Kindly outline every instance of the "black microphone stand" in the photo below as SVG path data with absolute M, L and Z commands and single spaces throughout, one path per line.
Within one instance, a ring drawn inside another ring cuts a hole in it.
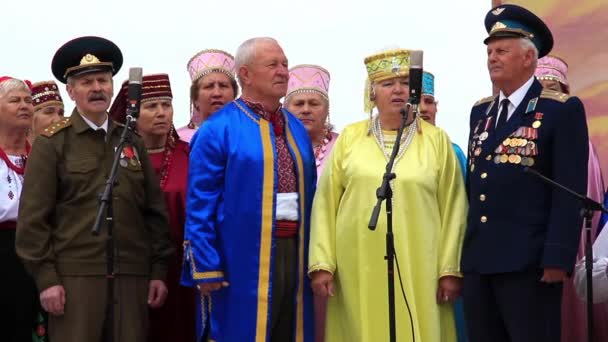
M 120 137 L 119 143 L 115 151 L 112 167 L 109 176 L 106 181 L 104 190 L 99 196 L 99 205 L 95 221 L 92 230 L 92 234 L 98 236 L 104 220 L 107 224 L 106 258 L 107 280 L 107 293 L 106 310 L 104 328 L 105 341 L 110 342 L 114 341 L 114 307 L 115 303 L 114 292 L 114 284 L 115 272 L 114 268 L 115 248 L 115 243 L 113 235 L 114 222 L 113 219 L 112 196 L 113 188 L 116 183 L 118 172 L 118 167 L 123 147 L 128 144 L 132 144 L 132 135 L 135 129 L 135 125 L 136 119 L 131 112 L 127 109 L 126 123 Z M 106 139 L 111 139 L 108 135 Z
M 377 202 L 371 215 L 368 227 L 372 231 L 376 229 L 378 219 L 382 204 L 386 200 L 387 229 L 386 236 L 386 254 L 385 259 L 387 262 L 388 288 L 389 326 L 390 342 L 396 342 L 396 336 L 395 307 L 394 282 L 394 263 L 395 259 L 394 240 L 392 225 L 392 200 L 393 194 L 390 185 L 390 181 L 396 178 L 396 174 L 392 172 L 393 166 L 401 144 L 401 138 L 407 121 L 409 109 L 412 105 L 408 102 L 405 109 L 401 110 L 402 117 L 401 124 L 398 130 L 396 138 L 391 155 L 387 163 L 384 175 L 380 187 L 376 189 Z
M 585 225 L 585 243 L 584 247 L 585 253 L 586 285 L 586 290 L 587 327 L 587 341 L 592 342 L 593 338 L 593 285 L 592 273 L 593 267 L 593 259 L 592 240 L 591 235 L 593 211 L 603 212 L 608 214 L 608 210 L 601 204 L 586 196 L 578 193 L 546 177 L 535 170 L 525 166 L 524 171 L 535 176 L 554 187 L 563 190 L 579 200 L 582 205 L 581 215 L 584 219 Z

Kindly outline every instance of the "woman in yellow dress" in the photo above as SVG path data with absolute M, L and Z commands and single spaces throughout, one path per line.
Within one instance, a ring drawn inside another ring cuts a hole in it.
M 376 54 L 365 59 L 369 79 L 366 94 L 366 111 L 377 107 L 378 113 L 366 121 L 357 122 L 346 127 L 338 138 L 319 183 L 313 204 L 309 264 L 309 272 L 315 294 L 329 297 L 327 314 L 326 341 L 372 341 L 389 340 L 387 279 L 385 255 L 386 213 L 382 209 L 376 231 L 367 228 L 371 212 L 376 202 L 375 190 L 380 184 L 402 117 L 399 111 L 405 107 L 409 94 L 408 80 L 410 59 L 410 50 L 397 49 Z M 393 226 L 396 256 L 405 292 L 411 312 L 416 341 L 449 342 L 456 340 L 453 315 L 452 302 L 460 293 L 461 277 L 459 266 L 466 214 L 466 199 L 463 177 L 449 138 L 444 131 L 410 115 L 401 141 L 401 145 L 393 170 L 397 176 L 391 183 L 393 194 Z M 397 341 L 412 341 L 412 327 L 406 303 L 401 293 L 399 278 L 395 274 L 395 298 Z

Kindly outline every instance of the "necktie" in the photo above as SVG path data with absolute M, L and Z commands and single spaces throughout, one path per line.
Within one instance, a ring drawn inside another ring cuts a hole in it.
M 506 98 L 501 101 L 501 105 L 502 107 L 497 121 L 496 130 L 499 130 L 506 123 L 508 114 L 508 108 L 510 103 L 509 99 Z

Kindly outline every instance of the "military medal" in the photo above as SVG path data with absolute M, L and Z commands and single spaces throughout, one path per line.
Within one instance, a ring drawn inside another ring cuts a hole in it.
M 505 154 L 504 154 L 500 156 L 500 162 L 502 163 L 506 163 L 508 161 L 509 157 Z
M 478 136 L 478 134 L 477 134 L 479 130 L 479 128 L 483 119 L 480 119 L 477 124 L 474 130 L 474 134 L 473 138 L 476 139 Z
M 532 127 L 537 129 L 538 128 L 542 125 L 541 121 L 544 115 L 543 113 L 538 112 L 535 115 L 535 119 L 537 120 L 533 122 Z
M 497 164 L 501 163 L 501 155 L 496 155 L 494 158 L 494 163 Z
M 136 167 L 141 164 L 140 163 L 138 159 L 137 151 L 132 147 L 134 146 L 124 146 L 121 152 L 121 156 L 120 165 L 123 167 L 127 167 L 129 164 L 134 167 Z
M 481 141 L 485 141 L 488 137 L 489 135 L 488 130 L 493 119 L 493 117 L 488 117 L 488 118 L 485 123 L 484 127 L 484 131 L 480 134 L 479 139 Z
M 474 152 L 475 157 L 476 156 L 479 156 L 481 153 L 481 148 L 479 147 L 477 147 Z

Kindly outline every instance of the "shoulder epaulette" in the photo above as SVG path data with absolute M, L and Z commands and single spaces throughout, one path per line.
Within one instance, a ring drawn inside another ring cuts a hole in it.
M 53 124 L 48 127 L 44 129 L 41 135 L 46 137 L 50 137 L 54 135 L 64 129 L 72 125 L 71 124 L 70 118 L 66 118 L 54 124 Z
M 552 90 L 544 89 L 543 89 L 540 95 L 541 98 L 552 99 L 556 101 L 564 103 L 565 102 L 570 98 L 570 95 L 560 92 Z
M 494 100 L 494 96 L 490 96 L 486 97 L 477 101 L 474 105 L 475 106 L 477 106 L 484 103 L 490 102 Z

